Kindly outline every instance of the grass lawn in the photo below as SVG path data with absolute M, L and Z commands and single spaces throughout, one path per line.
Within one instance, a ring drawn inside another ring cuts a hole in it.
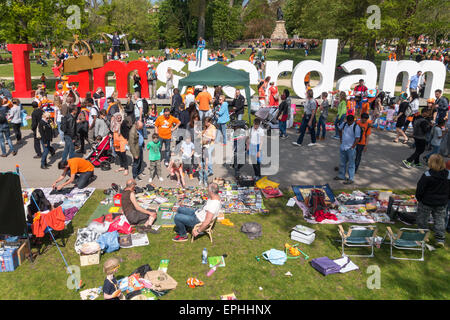
M 380 249 L 376 249 L 374 258 L 351 258 L 361 269 L 344 274 L 337 274 L 324 277 L 316 271 L 303 259 L 289 260 L 282 266 L 273 265 L 266 261 L 257 262 L 255 257 L 272 248 L 283 250 L 285 242 L 293 244 L 289 237 L 290 229 L 297 224 L 305 223 L 297 207 L 291 208 L 284 206 L 293 193 L 284 189 L 285 197 L 264 201 L 271 213 L 264 215 L 227 215 L 235 224 L 234 228 L 217 224 L 213 234 L 214 244 L 210 243 L 207 237 L 201 237 L 193 243 L 175 243 L 170 240 L 174 235 L 172 228 L 162 228 L 159 235 L 148 234 L 150 246 L 119 250 L 113 253 L 102 255 L 100 265 L 81 267 L 81 276 L 85 288 L 102 287 L 104 279 L 102 265 L 110 256 L 122 259 L 118 278 L 128 275 L 136 268 L 147 262 L 154 269 L 158 268 L 160 259 L 170 259 L 168 272 L 178 283 L 178 287 L 161 298 L 170 300 L 219 299 L 220 295 L 234 292 L 238 299 L 278 300 L 287 299 L 450 299 L 450 291 L 448 287 L 450 268 L 450 255 L 447 248 L 425 253 L 425 262 L 390 260 L 388 245 L 382 245 Z M 41 256 L 32 265 L 28 260 L 14 272 L 0 274 L 0 290 L 2 299 L 80 299 L 78 293 L 66 287 L 68 276 L 63 262 L 56 248 L 52 247 L 48 252 Z M 312 258 L 327 256 L 333 259 L 340 257 L 340 244 L 332 240 L 339 238 L 336 225 L 314 225 L 317 232 L 316 239 L 312 245 L 301 244 L 300 248 Z M 66 247 L 61 249 L 70 265 L 79 265 L 79 258 L 74 249 L 77 229 L 84 227 L 104 196 L 101 190 L 97 190 L 72 221 L 73 230 Z M 208 249 L 209 256 L 227 254 L 226 267 L 220 268 L 209 278 L 205 275 L 209 268 L 200 262 L 203 247 Z M 263 229 L 262 239 L 250 240 L 239 231 L 242 223 L 255 221 L 261 224 Z M 366 282 L 370 276 L 366 268 L 375 264 L 381 269 L 381 289 L 367 289 Z M 196 277 L 205 282 L 205 287 L 191 289 L 185 283 L 188 277 Z M 384 236 L 386 225 L 379 224 L 379 234 Z M 393 228 L 394 232 L 404 225 L 396 224 Z M 284 276 L 287 271 L 293 273 L 292 277 Z

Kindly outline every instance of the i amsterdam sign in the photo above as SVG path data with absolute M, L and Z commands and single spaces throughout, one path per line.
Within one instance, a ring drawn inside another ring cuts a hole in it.
M 366 60 L 353 60 L 344 62 L 341 66 L 345 72 L 350 73 L 356 70 L 360 70 L 360 74 L 347 75 L 339 79 L 336 84 L 336 89 L 346 91 L 360 79 L 364 79 L 368 88 L 376 88 L 378 79 L 378 89 L 394 93 L 397 76 L 401 73 L 403 77 L 402 90 L 406 92 L 408 80 L 419 71 L 427 74 L 427 78 L 424 98 L 431 97 L 436 89 L 444 89 L 446 74 L 445 65 L 439 61 L 426 60 L 419 63 L 410 60 L 392 61 L 382 61 L 379 79 L 376 66 L 373 62 Z M 306 98 L 306 88 L 304 84 L 304 78 L 308 72 L 317 72 L 321 75 L 319 84 L 313 88 L 314 96 L 318 96 L 324 91 L 332 91 L 334 82 L 338 47 L 338 39 L 327 39 L 323 41 L 321 61 L 307 60 L 298 63 L 294 68 L 292 60 L 274 61 L 266 61 L 265 76 L 270 76 L 276 85 L 279 74 L 286 72 L 292 72 L 291 85 L 295 94 L 302 98 Z M 74 75 L 68 75 L 70 83 L 78 83 L 78 90 L 81 96 L 99 87 L 105 88 L 108 73 L 113 72 L 116 77 L 116 88 L 119 98 L 125 98 L 128 91 L 129 73 L 137 69 L 141 78 L 142 97 L 148 99 L 147 62 L 137 60 L 132 62 L 109 61 L 102 67 L 91 70 L 81 71 Z M 29 53 L 32 49 L 31 44 L 8 44 L 7 49 L 11 52 L 14 70 L 15 90 L 13 96 L 19 98 L 29 98 L 35 96 L 31 84 Z M 177 60 L 166 60 L 157 66 L 158 80 L 166 83 L 166 72 L 169 67 L 176 71 L 181 71 L 185 66 L 184 62 Z M 231 68 L 244 70 L 250 74 L 250 84 L 257 84 L 258 74 L 256 67 L 250 61 L 238 60 L 227 64 Z M 195 60 L 188 63 L 188 70 L 192 72 L 204 69 L 216 63 L 207 59 L 207 53 L 205 49 L 200 67 L 196 66 Z M 228 96 L 233 96 L 234 89 L 227 86 L 224 90 Z M 174 86 L 177 87 L 180 76 L 174 75 Z

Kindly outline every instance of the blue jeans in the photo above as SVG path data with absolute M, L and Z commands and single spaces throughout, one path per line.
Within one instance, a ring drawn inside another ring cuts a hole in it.
M 320 115 L 319 120 L 317 127 L 317 131 L 316 136 L 319 137 L 322 129 L 323 133 L 322 132 L 322 137 L 325 138 L 326 132 L 326 120 L 322 115 L 321 117 Z
M 160 150 L 162 153 L 162 149 L 164 145 L 164 152 L 163 157 L 164 161 L 168 163 L 170 159 L 170 147 L 171 139 L 165 139 L 159 138 L 160 143 L 161 142 Z
M 225 123 L 218 123 L 219 130 L 217 131 L 216 138 L 217 139 L 218 134 L 219 136 L 219 132 L 221 133 L 223 141 L 223 144 L 226 144 L 227 142 L 226 132 L 227 128 L 227 124 Z
M 339 126 L 341 125 L 345 118 L 345 114 L 340 117 L 340 119 L 337 115 L 336 117 L 334 125 L 335 125 L 335 136 L 338 137 L 339 137 Z
M 175 216 L 174 220 L 176 227 L 176 233 L 182 237 L 186 237 L 187 235 L 186 227 L 190 227 L 191 228 L 195 226 L 196 224 L 200 223 L 199 219 L 196 217 L 195 213 L 196 209 L 187 207 L 180 206 L 177 210 L 177 214 Z
M 196 56 L 196 66 L 198 63 L 199 67 L 201 65 L 202 55 L 204 48 L 202 47 L 198 48 L 197 47 Z
M 311 119 L 311 115 L 304 115 L 300 126 L 300 134 L 298 138 L 297 143 L 301 145 L 303 141 L 304 136 L 308 127 L 309 120 Z M 311 136 L 311 142 L 314 143 L 316 142 L 315 129 L 316 121 L 314 116 L 312 122 L 311 128 L 310 126 L 309 129 Z
M 63 152 L 62 157 L 62 161 L 63 161 L 67 160 L 67 156 L 69 159 L 74 157 L 75 155 L 75 147 L 71 137 L 65 135 L 64 138 L 65 143 Z
M 47 164 L 47 157 L 49 153 L 50 149 L 50 142 L 46 143 L 43 142 L 41 138 L 42 149 L 43 147 L 43 152 L 41 158 L 41 166 L 46 166 Z
M 348 172 L 349 180 L 353 181 L 354 180 L 355 168 L 355 164 L 356 150 L 351 148 L 347 150 L 344 150 L 340 149 L 340 157 L 339 178 L 344 179 L 346 178 L 347 165 L 348 167 Z
M 1 129 L 0 132 L 0 142 L 1 150 L 3 155 L 6 155 L 6 152 L 5 139 L 8 144 L 10 148 L 10 152 L 14 152 L 15 151 L 10 135 L 10 130 L 8 126 L 6 129 Z
M 208 182 L 208 170 L 209 169 L 205 168 L 205 164 L 202 160 L 201 167 L 201 168 L 199 172 L 199 181 L 204 183 L 205 184 L 209 183 Z
M 134 180 L 138 175 L 142 173 L 143 161 L 143 148 L 141 145 L 140 149 L 139 158 L 137 159 L 133 159 L 132 170 L 132 174 Z
M 280 137 L 285 136 L 287 136 L 286 131 L 287 126 L 287 122 L 285 121 L 279 121 L 279 127 L 280 133 Z
M 203 121 L 204 118 L 209 116 L 211 115 L 211 111 L 209 110 L 207 111 L 199 110 L 199 117 L 200 121 Z
M 432 147 L 432 149 L 430 153 L 428 153 L 425 157 L 424 155 L 424 160 L 427 161 L 428 161 L 429 157 L 434 154 L 438 154 L 440 151 L 440 145 L 434 146 L 435 145 L 431 145 Z
M 208 174 L 213 174 L 213 167 L 212 154 L 214 150 L 214 145 L 212 145 L 208 148 L 207 153 L 208 151 Z
M 57 122 L 57 128 L 59 133 L 60 141 L 63 141 L 64 139 L 64 133 L 61 129 L 61 121 Z

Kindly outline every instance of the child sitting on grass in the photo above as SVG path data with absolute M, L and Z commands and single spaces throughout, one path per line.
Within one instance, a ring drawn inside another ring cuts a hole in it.
M 109 258 L 104 264 L 103 270 L 107 275 L 103 285 L 104 299 L 107 300 L 119 300 L 124 297 L 119 288 L 117 280 L 114 275 L 118 270 L 120 266 L 118 258 Z
M 183 164 L 180 157 L 176 156 L 175 157 L 175 153 L 172 153 L 168 168 L 169 168 L 170 176 L 173 179 L 175 176 L 177 180 L 177 187 L 181 186 L 180 185 L 184 188 L 185 188 L 185 183 L 183 173 Z

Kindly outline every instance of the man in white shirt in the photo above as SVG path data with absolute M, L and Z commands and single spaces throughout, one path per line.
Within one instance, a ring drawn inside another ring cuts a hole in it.
M 191 231 L 194 238 L 204 231 L 212 221 L 218 217 L 221 206 L 221 202 L 219 194 L 219 187 L 215 182 L 208 185 L 208 200 L 205 206 L 201 209 L 196 210 L 193 208 L 183 207 L 179 207 L 175 216 L 176 231 L 177 235 L 172 240 L 176 242 L 184 242 L 188 240 L 186 227 L 194 228 L 198 224 L 202 223 L 200 226 Z

